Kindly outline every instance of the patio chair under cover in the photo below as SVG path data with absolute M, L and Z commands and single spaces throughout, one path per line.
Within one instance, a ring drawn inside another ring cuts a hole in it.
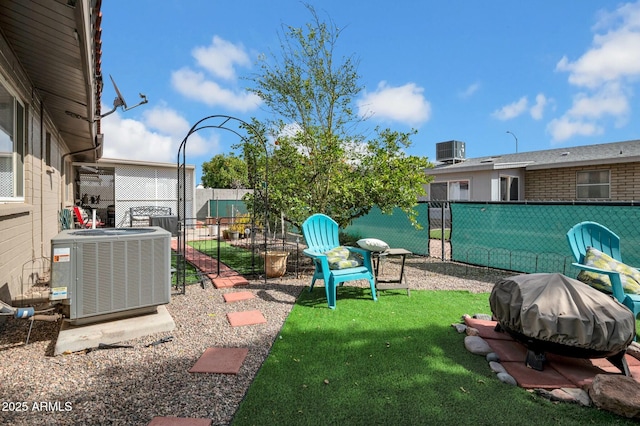
M 545 351 L 578 358 L 601 358 L 605 357 L 626 373 L 629 369 L 624 362 L 624 353 L 636 335 L 635 319 L 631 311 L 611 297 L 579 281 L 560 274 L 537 273 L 513 276 L 502 280 L 495 284 L 490 296 L 491 309 L 499 325 L 516 339 L 520 341 L 534 353 L 528 355 L 527 363 L 531 368 L 542 369 L 530 356 L 536 355 L 543 363 Z

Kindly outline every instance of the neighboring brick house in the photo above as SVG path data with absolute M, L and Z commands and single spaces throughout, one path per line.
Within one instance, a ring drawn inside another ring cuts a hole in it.
M 96 162 L 102 154 L 102 135 L 100 131 L 102 80 L 101 71 L 100 0 L 1 0 L 0 5 L 0 236 L 0 299 L 8 303 L 20 292 L 26 290 L 48 270 L 51 240 L 60 230 L 59 211 L 74 204 L 74 176 L 73 161 Z
M 560 148 L 555 149 L 499 155 L 469 159 L 460 158 L 450 164 L 442 163 L 426 172 L 435 177 L 427 188 L 428 200 L 509 201 L 623 201 L 640 200 L 640 140 Z

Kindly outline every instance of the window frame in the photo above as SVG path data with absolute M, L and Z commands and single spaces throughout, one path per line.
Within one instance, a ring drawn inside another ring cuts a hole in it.
M 611 169 L 592 169 L 590 170 L 582 170 L 576 171 L 576 200 L 607 200 L 611 199 Z M 584 174 L 595 173 L 601 174 L 606 171 L 607 179 L 607 183 L 591 183 L 591 182 L 583 184 L 579 183 L 580 179 L 580 174 Z M 580 189 L 585 188 L 592 188 L 595 187 L 606 187 L 607 197 L 580 197 Z
M 25 198 L 25 158 L 27 153 L 26 146 L 26 118 L 27 110 L 25 105 L 8 85 L 4 81 L 0 80 L 0 85 L 10 99 L 13 104 L 13 126 L 11 138 L 13 143 L 12 152 L 6 152 L 4 157 L 11 157 L 11 176 L 12 194 L 9 196 L 0 196 L 0 203 L 24 202 Z
M 502 201 L 519 201 L 520 197 L 519 176 L 507 175 L 499 175 L 499 199 Z M 503 181 L 506 181 L 506 193 L 503 193 Z M 515 182 L 516 198 L 513 198 L 513 194 L 512 192 L 514 188 L 514 184 Z
M 454 179 L 456 180 L 451 180 L 432 182 L 430 184 L 430 194 L 429 199 L 432 201 L 470 201 L 470 190 L 471 186 L 470 183 L 470 179 Z M 435 184 L 446 185 L 446 200 L 434 200 L 431 196 L 432 191 L 431 190 L 431 186 Z M 462 183 L 466 184 L 466 198 L 460 198 L 452 199 L 451 194 L 452 190 L 451 189 L 452 184 L 456 184 L 456 183 L 460 184 Z

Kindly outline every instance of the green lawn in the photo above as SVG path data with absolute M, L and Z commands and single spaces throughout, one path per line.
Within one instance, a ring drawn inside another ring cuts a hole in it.
M 441 227 L 436 229 L 430 229 L 429 232 L 429 238 L 432 239 L 442 239 L 442 231 Z M 448 227 L 444 230 L 445 232 L 445 240 L 449 240 L 451 231 Z
M 241 274 L 245 275 L 249 275 L 263 270 L 263 259 L 259 256 L 255 256 L 252 260 L 252 251 L 244 248 L 235 246 L 225 241 L 220 241 L 214 239 L 208 240 L 189 241 L 188 244 L 195 249 L 215 259 L 218 258 L 218 246 L 219 244 L 220 261 Z
M 604 411 L 568 403 L 554 403 L 533 393 L 500 382 L 490 370 L 485 358 L 469 353 L 463 346 L 464 336 L 454 331 L 450 324 L 459 322 L 462 314 L 489 313 L 488 295 L 456 291 L 412 291 L 409 298 L 404 291 L 388 291 L 380 294 L 378 302 L 373 302 L 368 289 L 344 286 L 338 289 L 337 309 L 327 309 L 324 287 L 316 287 L 313 292 L 303 291 L 287 319 L 268 356 L 247 393 L 234 418 L 234 425 L 389 425 L 516 425 L 521 424 L 552 425 L 618 425 L 635 423 Z
M 198 283 L 200 278 L 195 267 L 187 262 L 186 264 L 185 279 L 185 283 L 188 285 Z M 177 261 L 176 257 L 172 255 L 171 258 L 171 267 L 175 269 L 177 266 Z M 172 274 L 171 281 L 171 285 L 174 286 L 176 285 L 176 280 L 177 278 L 175 274 Z

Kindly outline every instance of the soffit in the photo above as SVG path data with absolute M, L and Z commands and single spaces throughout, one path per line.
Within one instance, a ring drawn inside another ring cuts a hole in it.
M 68 148 L 72 152 L 95 147 L 96 136 L 99 132 L 99 123 L 94 120 L 100 113 L 101 78 L 100 61 L 101 48 L 100 25 L 100 0 L 1 0 L 0 5 L 0 28 L 19 62 L 19 66 L 36 89 L 45 108 Z M 101 155 L 92 150 L 73 157 L 80 161 L 94 161 Z

